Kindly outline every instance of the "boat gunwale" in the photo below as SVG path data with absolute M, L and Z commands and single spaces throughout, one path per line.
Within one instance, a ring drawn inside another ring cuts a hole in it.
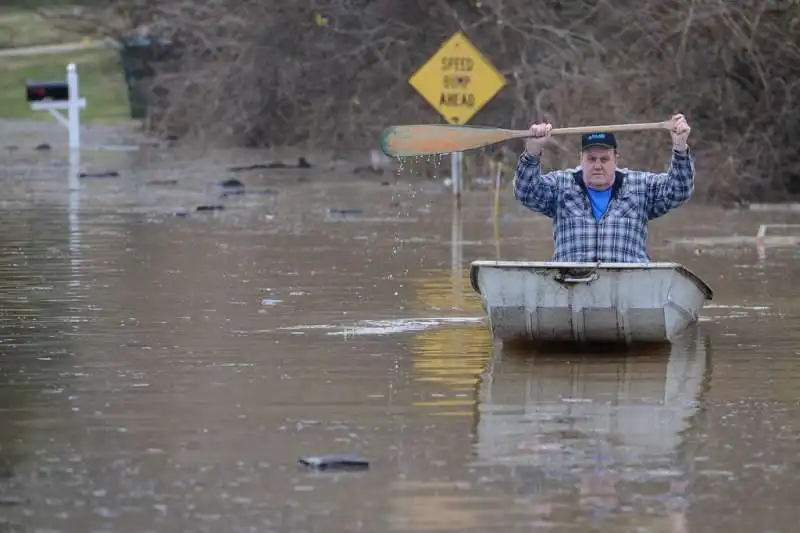
M 679 263 L 671 262 L 625 263 L 560 262 L 546 261 L 481 260 L 475 260 L 470 263 L 470 285 L 477 294 L 482 294 L 477 279 L 477 273 L 480 268 L 485 267 L 518 270 L 541 270 L 548 271 L 570 269 L 591 269 L 598 271 L 614 272 L 619 271 L 654 270 L 672 270 L 680 273 L 689 279 L 703 293 L 707 300 L 713 300 L 713 290 L 696 274 L 687 267 Z

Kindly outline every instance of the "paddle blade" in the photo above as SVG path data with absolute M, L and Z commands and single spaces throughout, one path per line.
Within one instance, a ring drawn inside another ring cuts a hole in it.
M 467 126 L 436 124 L 434 125 L 408 125 L 392 126 L 385 129 L 380 141 L 382 151 L 388 156 L 393 158 L 466 151 L 484 147 L 518 137 L 518 133 L 511 130 L 479 126 Z

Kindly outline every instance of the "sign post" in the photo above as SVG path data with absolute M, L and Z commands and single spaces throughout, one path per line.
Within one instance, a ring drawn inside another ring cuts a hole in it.
M 461 32 L 457 32 L 416 72 L 410 77 L 409 82 L 415 90 L 439 112 L 448 123 L 462 125 L 466 123 L 506 85 L 506 81 L 502 75 Z M 462 152 L 452 152 L 451 157 L 451 174 L 453 193 L 459 199 L 462 188 Z

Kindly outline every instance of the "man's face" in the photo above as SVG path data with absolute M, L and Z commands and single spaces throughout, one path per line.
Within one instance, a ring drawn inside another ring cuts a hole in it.
M 605 189 L 609 187 L 613 184 L 615 178 L 616 162 L 616 154 L 613 149 L 599 146 L 593 146 L 587 148 L 582 154 L 583 179 L 587 186 L 596 189 Z

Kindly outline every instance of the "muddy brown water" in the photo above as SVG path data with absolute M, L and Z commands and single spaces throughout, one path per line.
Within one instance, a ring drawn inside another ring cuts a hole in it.
M 798 223 L 798 215 L 691 206 L 652 224 L 651 249 L 655 259 L 680 261 L 704 278 L 716 292 L 697 327 L 667 349 L 616 355 L 514 352 L 492 343 L 465 272 L 472 259 L 546 259 L 550 252 L 550 223 L 515 206 L 509 187 L 503 191 L 498 243 L 494 239 L 489 190 L 468 191 L 458 213 L 440 182 L 416 179 L 411 171 L 391 176 L 332 176 L 313 168 L 303 175 L 254 172 L 237 175 L 255 194 L 219 199 L 217 161 L 140 160 L 141 154 L 115 154 L 89 164 L 123 167 L 120 179 L 83 179 L 80 192 L 70 195 L 57 155 L 35 165 L 17 154 L 0 171 L 3 190 L 0 239 L 0 532 L 279 532 L 412 531 L 795 532 L 800 514 L 794 492 L 800 471 L 800 345 L 798 248 L 778 239 L 759 251 L 751 240 L 762 223 Z M 315 473 L 297 465 L 300 455 L 357 452 L 371 462 L 368 471 Z M 193 212 L 200 203 L 225 203 L 225 211 Z

